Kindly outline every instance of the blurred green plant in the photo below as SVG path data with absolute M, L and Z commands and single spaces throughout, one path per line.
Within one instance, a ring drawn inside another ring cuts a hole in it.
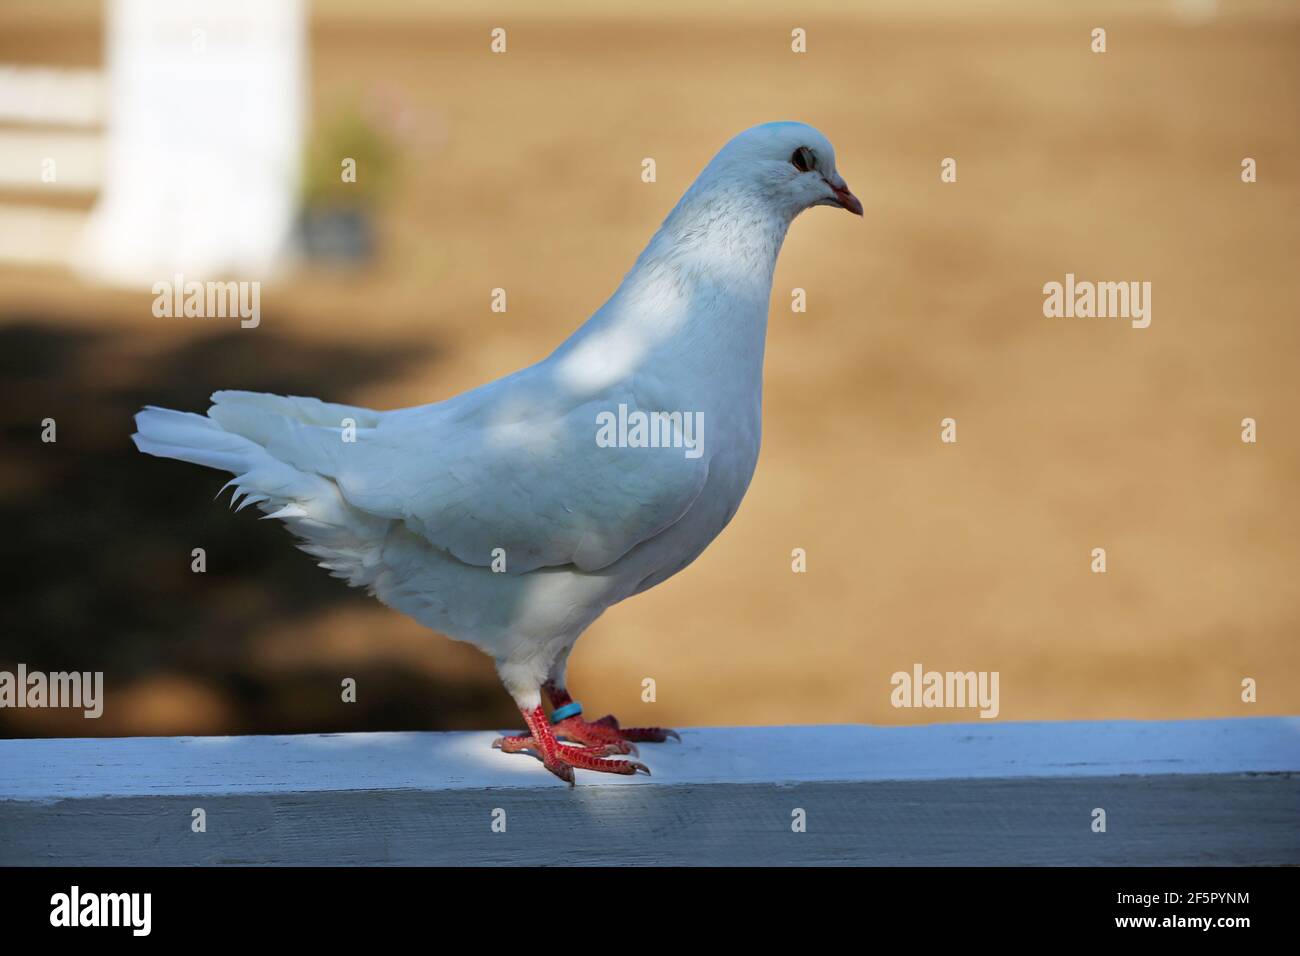
M 299 234 L 302 250 L 313 260 L 352 265 L 366 263 L 374 257 L 378 240 L 377 209 L 392 191 L 397 177 L 397 143 L 385 127 L 356 105 L 347 105 L 319 124 L 307 147 L 302 185 L 302 205 L 299 220 Z
M 354 104 L 342 108 L 320 124 L 308 143 L 302 189 L 303 204 L 308 207 L 369 206 L 377 205 L 393 190 L 397 174 L 397 150 L 393 138 Z

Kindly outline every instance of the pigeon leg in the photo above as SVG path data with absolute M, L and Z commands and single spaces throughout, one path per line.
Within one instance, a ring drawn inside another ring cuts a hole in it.
M 637 753 L 634 742 L 663 742 L 670 738 L 680 740 L 680 736 L 675 730 L 657 727 L 621 728 L 618 721 L 610 714 L 589 723 L 581 718 L 581 707 L 574 702 L 567 689 L 551 681 L 543 687 L 555 711 L 563 714 L 567 710 L 574 710 L 573 714 L 563 717 L 554 724 L 559 737 L 589 746 L 623 746 L 627 748 L 623 753 Z
M 574 769 L 580 769 L 629 775 L 639 772 L 651 773 L 645 765 L 635 761 L 602 759 L 608 754 L 627 752 L 613 749 L 604 744 L 589 746 L 565 746 L 558 741 L 542 708 L 538 706 L 531 711 L 520 708 L 529 732 L 528 736 L 509 736 L 496 739 L 493 746 L 507 753 L 531 750 L 540 758 L 547 769 L 571 785 L 574 783 Z

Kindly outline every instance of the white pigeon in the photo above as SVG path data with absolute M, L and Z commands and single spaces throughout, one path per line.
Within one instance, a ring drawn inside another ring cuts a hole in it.
M 791 221 L 808 207 L 829 204 L 862 216 L 862 206 L 837 171 L 833 146 L 818 130 L 801 123 L 781 122 L 752 127 L 725 144 L 675 206 L 610 299 L 544 361 L 443 402 L 385 412 L 304 398 L 238 391 L 216 391 L 206 416 L 149 406 L 136 416 L 138 450 L 232 472 L 235 497 L 283 521 L 324 568 L 436 631 L 473 644 L 495 659 L 501 680 L 523 714 L 528 733 L 495 741 L 505 752 L 532 750 L 553 773 L 572 784 L 575 768 L 626 774 L 650 771 L 637 761 L 607 758 L 635 753 L 635 741 L 662 741 L 675 732 L 656 728 L 621 728 L 613 717 L 587 722 L 565 688 L 566 661 L 578 637 L 613 604 L 663 582 L 690 564 L 733 518 L 751 480 L 760 447 L 762 368 L 774 265 Z M 544 691 L 553 707 L 549 720 L 541 705 Z

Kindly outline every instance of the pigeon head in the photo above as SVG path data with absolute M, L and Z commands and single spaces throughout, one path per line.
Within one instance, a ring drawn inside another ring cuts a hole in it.
M 741 133 L 728 142 L 706 168 L 700 179 L 700 185 L 729 189 L 771 206 L 791 219 L 807 208 L 815 206 L 837 206 L 859 216 L 863 216 L 863 206 L 836 169 L 834 148 L 824 135 L 811 126 L 796 122 L 774 122 L 756 126 Z
M 799 122 L 773 122 L 754 127 L 735 136 L 720 149 L 670 211 L 612 297 L 558 352 L 564 353 L 559 370 L 581 389 L 605 387 L 628 375 L 656 347 L 672 341 L 685 342 L 708 360 L 727 352 L 738 361 L 753 360 L 759 374 L 776 260 L 793 219 L 813 206 L 836 206 L 862 217 L 864 208 L 837 170 L 834 147 L 817 129 Z

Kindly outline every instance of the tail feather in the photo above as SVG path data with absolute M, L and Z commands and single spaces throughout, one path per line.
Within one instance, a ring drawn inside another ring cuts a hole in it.
M 382 567 L 382 547 L 392 521 L 356 509 L 344 499 L 334 481 L 320 472 L 328 471 L 328 431 L 323 422 L 306 422 L 283 413 L 303 409 L 319 419 L 347 408 L 305 399 L 285 399 L 281 396 L 218 392 L 212 412 L 228 411 L 232 414 L 212 417 L 150 406 L 135 415 L 137 430 L 132 437 L 137 448 L 150 455 L 176 459 L 228 472 L 236 476 L 222 488 L 235 487 L 231 502 L 240 510 L 254 504 L 269 517 L 281 520 L 303 542 L 299 545 L 333 574 L 357 586 L 371 586 Z M 356 408 L 355 412 L 375 417 L 378 413 Z
M 305 424 L 340 428 L 344 419 L 351 419 L 358 428 L 374 427 L 378 424 L 381 413 L 368 408 L 325 402 L 315 398 L 279 395 L 237 390 L 221 390 L 212 394 L 211 399 L 215 408 L 245 407 Z
M 248 470 L 261 448 L 249 439 L 224 431 L 213 421 L 205 416 L 152 406 L 148 406 L 135 416 L 137 431 L 132 437 L 138 450 L 154 456 L 172 458 L 235 473 Z

